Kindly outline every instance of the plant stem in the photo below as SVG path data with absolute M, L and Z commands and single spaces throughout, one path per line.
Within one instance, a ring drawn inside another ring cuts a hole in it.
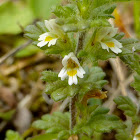
M 76 107 L 77 95 L 74 96 L 74 97 L 70 99 L 70 111 L 71 117 L 70 124 L 70 128 L 73 129 L 76 123 L 76 113 L 77 115 Z
M 83 41 L 85 37 L 85 32 L 80 32 L 79 34 L 78 45 L 77 43 L 76 53 L 75 51 L 76 57 L 78 53 L 83 47 Z
M 71 117 L 70 124 L 70 128 L 73 129 L 76 124 L 76 114 L 77 116 L 76 104 L 78 96 L 78 94 L 76 95 L 72 98 L 71 97 L 70 104 L 70 111 Z M 77 57 L 78 52 L 83 48 L 83 41 L 85 37 L 85 32 L 80 32 L 79 35 L 79 37 L 76 50 L 75 53 Z

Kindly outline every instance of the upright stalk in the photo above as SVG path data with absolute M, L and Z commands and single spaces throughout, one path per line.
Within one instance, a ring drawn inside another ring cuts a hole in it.
M 72 99 L 71 97 L 70 104 L 70 111 L 71 117 L 70 124 L 70 128 L 73 129 L 76 124 L 76 114 L 77 116 L 76 104 L 78 97 L 78 95 L 75 95 Z M 85 37 L 85 32 L 80 32 L 79 35 L 79 37 L 76 50 L 75 53 L 76 57 L 78 53 L 83 47 L 83 41 Z

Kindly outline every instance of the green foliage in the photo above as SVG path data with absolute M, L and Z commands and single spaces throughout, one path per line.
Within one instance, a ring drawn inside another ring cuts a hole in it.
M 125 124 L 124 126 L 122 122 L 121 122 L 117 116 L 113 115 L 106 114 L 109 112 L 109 109 L 101 107 L 101 106 L 94 106 L 86 108 L 85 107 L 85 111 L 83 111 L 84 109 L 84 107 L 80 108 L 82 109 L 80 115 L 81 116 L 83 117 L 75 127 L 74 129 L 74 133 L 78 133 L 78 134 L 82 133 L 86 133 L 88 136 L 92 136 L 93 135 L 93 131 L 100 132 L 100 133 L 109 132 L 113 129 L 120 129 L 125 128 Z
M 42 130 L 46 130 L 46 133 L 49 134 L 49 133 L 53 134 L 57 134 L 59 138 L 60 139 L 64 137 L 68 137 L 69 135 L 69 124 L 70 114 L 68 113 L 55 112 L 51 115 L 43 115 L 41 120 L 39 120 L 35 121 L 32 125 L 34 128 Z
M 140 64 L 139 59 L 140 61 L 140 56 L 138 54 L 134 53 L 126 55 L 120 57 L 124 63 L 125 61 L 126 65 L 127 63 L 129 67 L 134 71 L 136 71 L 140 76 Z
M 18 133 L 11 130 L 8 130 L 6 134 L 6 139 L 4 140 L 23 140 L 22 136 L 21 138 L 20 135 Z
M 45 92 L 48 94 L 51 94 L 51 96 L 55 101 L 59 101 L 64 99 L 69 96 L 72 97 L 78 93 L 79 93 L 82 99 L 83 95 L 92 89 L 101 89 L 103 85 L 104 85 L 108 82 L 105 80 L 103 80 L 105 75 L 101 68 L 97 67 L 93 67 L 91 68 L 85 68 L 86 74 L 84 78 L 83 79 L 79 79 L 79 83 L 78 86 L 74 85 L 70 86 L 68 85 L 67 80 L 61 81 L 58 77 L 57 73 L 56 73 L 49 71 L 44 71 L 43 74 L 42 79 L 47 82 L 48 82 L 46 86 Z
M 82 67 L 85 65 L 90 64 L 89 67 L 83 67 L 86 73 L 83 78 L 78 78 L 78 85 L 68 85 L 68 81 L 67 77 L 63 82 L 58 76 L 58 73 L 53 72 L 49 71 L 43 71 L 41 79 L 45 81 L 47 85 L 46 84 L 45 94 L 50 94 L 52 99 L 55 101 L 59 101 L 63 100 L 68 97 L 73 97 L 78 93 L 78 98 L 76 103 L 77 107 L 77 111 L 76 122 L 77 122 L 72 130 L 70 130 L 69 125 L 70 113 L 64 113 L 56 112 L 51 115 L 46 115 L 42 116 L 41 120 L 35 121 L 32 126 L 37 129 L 41 130 L 45 130 L 46 134 L 35 137 L 33 140 L 44 139 L 50 134 L 50 137 L 55 134 L 54 138 L 63 139 L 68 139 L 69 136 L 77 134 L 84 140 L 89 139 L 93 137 L 94 133 L 103 133 L 110 132 L 113 130 L 117 130 L 116 140 L 131 140 L 131 130 L 133 123 L 137 123 L 140 121 L 137 115 L 137 106 L 132 102 L 130 98 L 126 97 L 120 96 L 114 100 L 120 110 L 124 111 L 125 115 L 131 117 L 132 121 L 131 125 L 122 122 L 117 116 L 108 114 L 109 110 L 98 105 L 102 103 L 99 99 L 98 102 L 92 104 L 90 99 L 89 106 L 84 105 L 83 100 L 85 96 L 91 91 L 102 91 L 103 86 L 108 82 L 104 80 L 105 74 L 101 68 L 97 66 L 99 60 L 107 60 L 119 56 L 123 62 L 127 64 L 132 70 L 137 72 L 138 75 L 140 75 L 140 67 L 139 63 L 140 57 L 137 52 L 140 52 L 140 45 L 138 40 L 134 39 L 122 39 L 124 35 L 123 33 L 119 33 L 115 35 L 115 29 L 113 33 L 109 30 L 113 30 L 111 25 L 108 21 L 109 18 L 115 18 L 111 15 L 116 7 L 115 1 L 123 1 L 121 0 L 69 0 L 72 2 L 69 4 L 64 6 L 62 5 L 58 5 L 53 8 L 52 12 L 56 17 L 55 23 L 57 24 L 58 32 L 55 28 L 58 38 L 56 44 L 50 47 L 46 46 L 40 48 L 45 51 L 46 54 L 58 54 L 62 56 L 68 55 L 70 52 L 74 52 L 78 58 L 80 62 Z M 37 45 L 39 36 L 44 33 L 48 32 L 47 28 L 43 22 L 38 22 L 34 25 L 30 25 L 25 28 L 25 36 L 33 40 L 33 44 Z M 105 47 L 101 46 L 101 42 L 107 39 L 112 39 L 119 42 L 123 45 L 122 52 L 118 54 L 114 51 L 108 50 L 110 51 L 105 50 Z M 33 10 L 36 17 L 40 17 L 40 13 L 42 18 L 48 18 L 47 9 L 43 11 L 44 8 L 40 9 L 37 7 L 40 7 L 39 0 L 31 1 L 31 6 Z M 139 91 L 139 77 L 136 77 L 132 87 Z M 42 7 L 45 7 L 47 1 L 43 0 Z M 57 1 L 52 1 L 51 4 L 52 5 Z M 38 13 L 35 9 L 39 9 Z M 84 37 L 81 40 L 81 35 Z M 112 34 L 115 37 L 111 37 Z M 79 48 L 79 44 L 81 45 Z
M 134 75 L 135 80 L 134 83 L 133 83 L 130 85 L 134 87 L 137 92 L 138 90 L 139 95 L 140 93 L 140 75 L 136 75 L 135 77 Z
M 116 98 L 115 97 L 114 101 L 118 106 L 118 108 L 124 111 L 124 114 L 131 117 L 133 122 L 139 122 L 139 120 L 137 116 L 137 106 L 133 103 L 129 97 L 125 96 L 120 96 Z
M 57 135 L 53 134 L 54 135 L 50 134 L 43 134 L 36 136 L 30 139 L 31 140 L 46 140 L 47 137 L 47 140 L 53 140 L 57 138 Z
M 123 123 L 126 125 L 126 128 L 122 129 L 118 129 L 117 132 L 117 134 L 115 136 L 117 140 L 132 140 L 133 139 L 131 133 L 132 126 L 132 122 L 130 120 Z
M 92 89 L 102 89 L 102 88 L 106 83 L 107 85 L 107 81 L 105 80 L 103 80 L 105 76 L 105 74 L 100 67 L 93 67 L 89 68 L 87 67 L 85 68 L 86 74 L 83 79 L 80 79 L 79 81 L 80 87 L 79 94 L 80 94 L 79 96 L 83 97 L 84 93 L 85 94 Z

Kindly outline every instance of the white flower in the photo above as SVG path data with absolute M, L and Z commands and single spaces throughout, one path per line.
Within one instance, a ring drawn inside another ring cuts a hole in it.
M 135 129 L 134 136 L 133 140 L 140 140 L 140 124 L 136 130 Z
M 100 43 L 102 48 L 107 50 L 109 53 L 109 49 L 110 49 L 115 53 L 117 54 L 122 52 L 123 51 L 119 48 L 122 48 L 122 44 L 120 42 L 113 38 L 117 33 L 118 29 L 117 28 L 109 27 L 104 27 L 106 28 L 101 28 L 96 34 L 95 41 L 101 42 Z
M 77 76 L 81 78 L 85 77 L 82 75 L 86 73 L 85 72 L 84 70 L 80 65 L 78 60 L 72 51 L 71 53 L 70 53 L 63 58 L 62 63 L 64 67 L 63 67 L 58 76 L 59 78 L 60 76 L 62 81 L 63 80 L 67 77 L 69 77 L 68 84 L 71 85 L 74 83 L 75 84 L 77 84 L 78 83 Z
M 42 47 L 48 44 L 48 47 L 52 46 L 50 45 L 55 45 L 58 38 L 57 34 L 55 32 L 55 28 L 56 30 L 58 25 L 55 23 L 55 19 L 50 19 L 52 20 L 45 20 L 45 24 L 47 28 L 47 29 L 50 31 L 40 35 L 38 41 L 40 41 L 37 45 L 37 46 Z

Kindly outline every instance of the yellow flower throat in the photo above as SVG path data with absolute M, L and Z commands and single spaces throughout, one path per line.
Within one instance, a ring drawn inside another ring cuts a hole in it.
M 45 39 L 45 41 L 51 41 L 53 38 L 51 36 L 47 36 Z
M 71 71 L 67 71 L 67 73 L 69 76 L 73 76 L 77 74 L 77 70 L 69 70 Z
M 109 47 L 114 47 L 116 45 L 112 42 L 106 42 L 105 44 Z

